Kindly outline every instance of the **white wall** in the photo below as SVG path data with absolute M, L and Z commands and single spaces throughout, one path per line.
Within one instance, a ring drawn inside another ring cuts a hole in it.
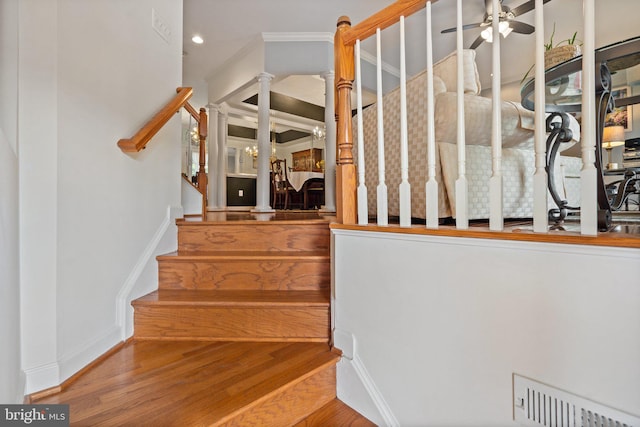
M 18 150 L 20 193 L 20 261 L 22 364 L 27 374 L 27 388 L 39 389 L 49 387 L 59 381 L 59 367 L 57 361 L 57 313 L 56 309 L 57 227 L 57 147 L 58 143 L 57 94 L 57 47 L 58 30 L 56 1 L 47 2 L 30 0 L 19 2 L 19 14 L 18 139 Z
M 182 2 L 170 0 L 100 0 L 89 2 L 77 0 L 21 0 L 20 5 L 19 149 L 21 226 L 21 270 L 23 341 L 23 366 L 27 374 L 27 393 L 58 384 L 126 336 L 124 321 L 116 317 L 118 295 L 153 286 L 143 272 L 147 263 L 152 261 L 150 242 L 162 242 L 164 232 L 171 233 L 167 218 L 168 206 L 180 206 L 180 125 L 178 116 L 170 121 L 140 154 L 123 154 L 116 145 L 119 138 L 130 137 L 175 94 L 176 87 L 181 86 Z M 171 30 L 170 43 L 165 42 L 151 27 L 152 7 Z
M 0 343 L 0 403 L 21 403 L 21 396 L 24 388 L 20 362 L 20 320 L 19 271 L 19 237 L 18 174 L 17 141 L 17 90 L 18 30 L 17 26 L 18 16 L 18 0 L 0 0 L 0 7 L 0 88 L 0 161 Z
M 353 346 L 349 336 L 355 336 L 355 355 L 345 354 L 356 361 L 351 362 L 380 393 L 374 398 L 387 403 L 378 406 L 389 411 L 386 417 L 370 410 L 372 398 L 364 393 L 356 394 L 358 380 L 344 370 L 338 375 L 338 396 L 373 419 L 405 426 L 512 426 L 512 373 L 518 373 L 635 415 L 640 415 L 640 290 L 640 250 L 628 249 L 438 237 L 335 230 L 335 313 L 336 347 L 349 349 Z

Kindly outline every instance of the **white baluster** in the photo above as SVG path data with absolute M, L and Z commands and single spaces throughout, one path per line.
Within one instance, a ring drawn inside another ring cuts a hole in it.
M 411 194 L 409 180 L 408 149 L 407 112 L 406 87 L 406 68 L 405 45 L 405 37 L 404 16 L 400 16 L 400 119 L 401 117 L 400 130 L 401 162 L 401 182 L 399 186 L 399 200 L 400 222 L 400 227 L 409 227 L 411 224 Z
M 324 189 L 325 193 L 325 203 L 320 210 L 320 212 L 327 213 L 336 213 L 336 151 L 337 147 L 336 142 L 336 129 L 337 125 L 335 119 L 335 72 L 331 70 L 321 74 L 325 81 L 325 113 L 324 117 L 326 130 L 325 147 L 325 163 L 324 167 L 325 179 Z
M 359 180 L 357 192 L 358 212 L 358 225 L 368 225 L 368 209 L 367 190 L 365 180 L 365 169 L 363 117 L 361 74 L 360 40 L 356 40 L 355 51 L 356 92 L 357 106 L 357 140 L 358 162 L 358 180 Z
M 208 104 L 206 106 L 209 110 L 209 128 L 208 132 L 209 136 L 208 143 L 208 162 L 209 166 L 208 175 L 209 182 L 208 183 L 208 210 L 218 210 L 218 192 L 218 176 L 217 172 L 218 162 L 218 124 L 219 106 L 214 104 Z
M 490 214 L 489 229 L 496 231 L 502 231 L 504 226 L 503 217 L 503 199 L 502 194 L 503 188 L 502 165 L 502 146 L 501 123 L 501 84 L 500 51 L 499 12 L 501 8 L 499 0 L 492 0 L 493 14 L 493 34 L 492 67 L 493 78 L 492 79 L 492 149 L 492 175 L 489 182 L 490 192 Z
M 548 232 L 548 195 L 547 184 L 548 176 L 545 168 L 546 162 L 546 132 L 545 107 L 546 103 L 545 99 L 544 38 L 544 25 L 543 0 L 536 0 L 535 9 L 536 46 L 535 57 L 535 96 L 534 100 L 535 110 L 535 172 L 533 180 L 534 188 L 534 201 L 533 224 L 534 232 Z
M 432 22 L 431 1 L 427 1 L 426 6 L 426 20 L 427 78 L 427 102 L 426 106 L 427 112 L 427 156 L 428 178 L 425 188 L 426 194 L 426 228 L 438 229 L 438 184 L 436 180 L 435 138 L 434 90 L 433 75 L 433 52 L 432 29 Z
M 465 129 L 464 94 L 463 28 L 462 19 L 462 0 L 457 0 L 457 143 L 458 165 L 458 177 L 455 184 L 456 212 L 456 225 L 458 229 L 468 229 L 469 224 L 468 213 L 468 185 L 466 176 Z
M 378 142 L 378 168 L 379 182 L 377 188 L 377 221 L 378 225 L 384 226 L 388 225 L 388 210 L 387 187 L 385 181 L 385 165 L 384 142 L 383 102 L 382 85 L 382 63 L 381 52 L 380 31 L 379 27 L 376 31 L 377 57 L 377 120 Z
M 583 0 L 584 14 L 583 66 L 582 76 L 583 80 L 582 103 L 581 144 L 583 166 L 581 172 L 581 233 L 587 235 L 596 235 L 598 230 L 597 218 L 598 214 L 597 191 L 597 170 L 595 166 L 596 125 L 595 90 L 595 11 L 594 0 Z
M 217 181 L 218 188 L 217 193 L 218 198 L 217 207 L 221 210 L 225 210 L 227 206 L 227 200 L 226 196 L 227 192 L 227 184 L 226 180 L 227 172 L 227 158 L 226 154 L 227 150 L 228 128 L 228 108 L 227 104 L 221 104 L 219 108 L 218 120 L 218 124 L 217 128 L 218 132 L 218 136 L 217 140 L 218 144 L 218 148 Z M 268 200 L 268 193 L 269 189 L 267 180 L 267 184 L 266 191 Z M 266 179 L 269 180 L 269 176 L 267 175 Z

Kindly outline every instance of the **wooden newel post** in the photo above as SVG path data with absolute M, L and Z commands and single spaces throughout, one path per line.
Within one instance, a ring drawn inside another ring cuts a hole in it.
M 336 92 L 336 119 L 337 123 L 336 130 L 337 157 L 336 176 L 336 200 L 337 222 L 345 224 L 355 224 L 357 220 L 356 179 L 356 170 L 353 159 L 353 140 L 351 106 L 351 95 L 354 78 L 354 49 L 353 44 L 344 45 L 343 34 L 351 28 L 351 23 L 348 17 L 342 15 L 338 20 L 334 42 L 335 56 Z
M 197 175 L 197 184 L 198 188 L 203 195 L 205 203 L 206 201 L 208 179 L 205 171 L 206 151 L 206 147 L 207 129 L 208 127 L 206 109 L 204 108 L 200 108 L 199 113 L 199 120 L 198 131 L 200 143 L 199 146 L 199 169 Z

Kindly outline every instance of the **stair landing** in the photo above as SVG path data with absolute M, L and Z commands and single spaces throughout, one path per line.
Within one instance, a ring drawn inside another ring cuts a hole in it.
M 304 414 L 312 413 L 335 399 L 335 365 L 340 356 L 326 344 L 310 343 L 251 343 L 167 341 L 130 341 L 121 349 L 108 357 L 104 361 L 71 384 L 62 392 L 39 400 L 32 403 L 62 403 L 70 405 L 71 425 L 147 425 L 162 426 L 219 425 L 265 425 L 260 421 L 275 415 L 281 425 L 292 425 L 301 421 L 291 410 L 291 405 L 304 408 Z

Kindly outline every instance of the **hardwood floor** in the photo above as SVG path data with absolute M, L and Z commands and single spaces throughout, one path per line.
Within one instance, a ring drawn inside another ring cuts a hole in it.
M 314 212 L 282 213 L 269 216 L 228 213 L 211 213 L 206 221 L 191 218 L 178 221 L 178 251 L 158 257 L 159 283 L 157 290 L 134 301 L 134 337 L 105 356 L 52 394 L 43 393 L 32 396 L 32 403 L 64 403 L 70 405 L 70 421 L 73 426 L 334 426 L 368 426 L 375 425 L 336 398 L 336 366 L 341 354 L 330 347 L 330 290 L 329 221 Z
M 294 425 L 294 427 L 326 427 L 330 426 L 349 427 L 366 427 L 375 426 L 375 424 L 363 417 L 357 412 L 337 399 L 335 399 L 330 402 L 302 421 Z
M 305 396 L 312 394 L 314 398 L 309 409 L 311 413 L 335 398 L 335 363 L 340 356 L 325 344 L 307 343 L 256 343 L 165 341 L 132 341 L 58 394 L 39 400 L 33 403 L 65 403 L 70 405 L 72 425 L 81 426 L 140 426 L 144 425 L 167 426 L 222 425 L 254 402 L 263 403 L 265 408 L 260 410 L 275 413 L 280 421 L 276 425 L 289 425 L 300 420 L 288 418 L 290 399 L 304 400 Z M 250 424 L 260 419 L 260 414 L 247 412 L 243 420 Z M 287 389 L 294 390 L 294 396 L 286 396 Z

